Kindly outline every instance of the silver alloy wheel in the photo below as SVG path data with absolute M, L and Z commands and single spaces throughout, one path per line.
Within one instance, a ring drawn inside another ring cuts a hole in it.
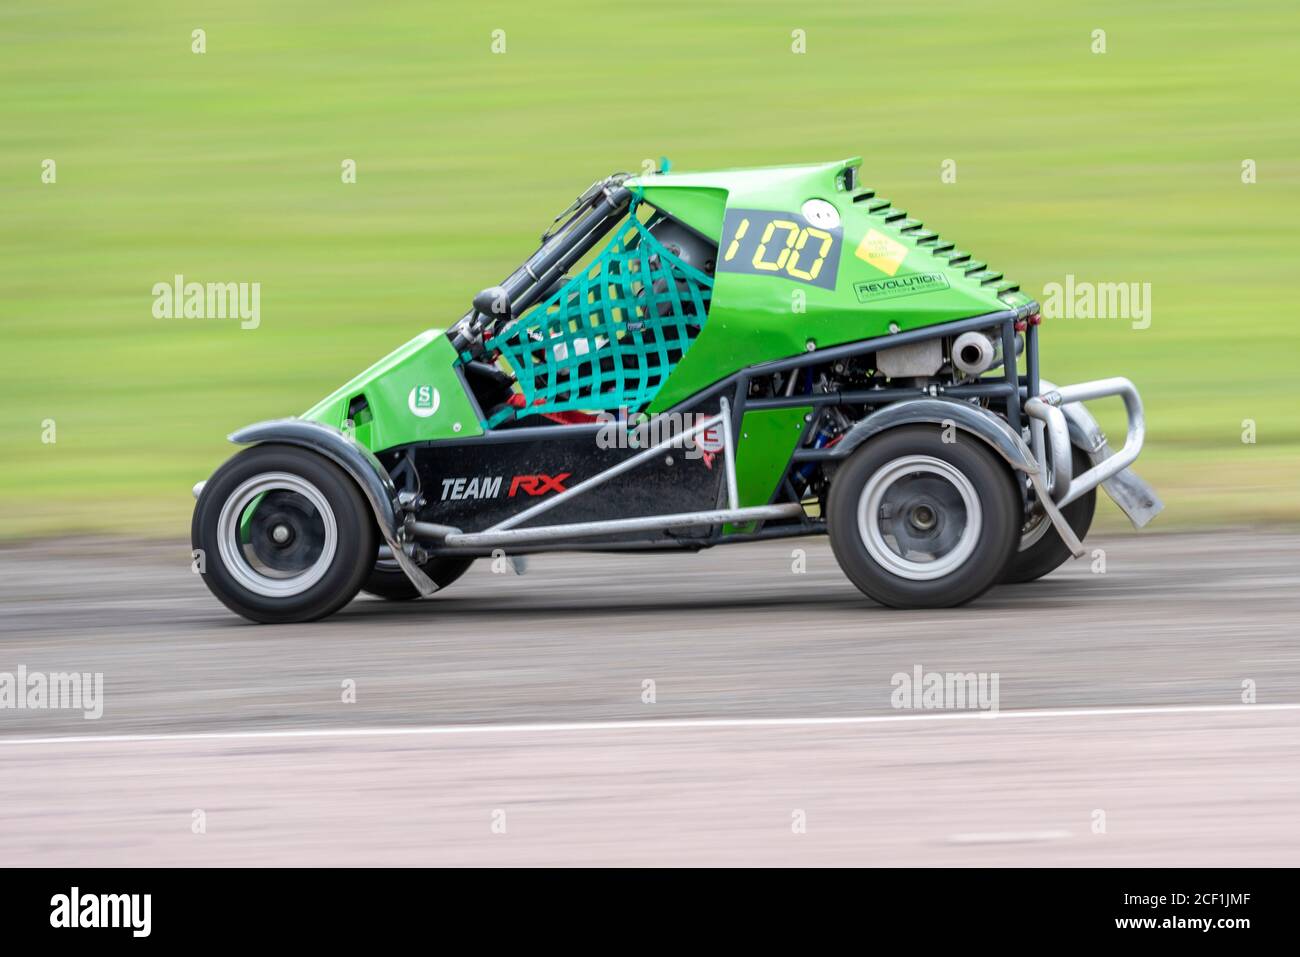
M 224 567 L 240 586 L 256 594 L 273 598 L 287 598 L 303 593 L 323 578 L 333 561 L 338 548 L 337 520 L 321 490 L 301 477 L 287 472 L 266 472 L 244 481 L 226 498 L 217 521 L 218 550 Z M 263 522 L 257 513 L 279 507 Z M 246 536 L 245 526 L 253 526 Z
M 929 581 L 951 574 L 969 559 L 978 544 L 982 523 L 982 507 L 972 483 L 960 470 L 944 460 L 924 455 L 907 455 L 886 463 L 867 480 L 858 501 L 858 530 L 872 560 L 891 573 L 911 581 Z

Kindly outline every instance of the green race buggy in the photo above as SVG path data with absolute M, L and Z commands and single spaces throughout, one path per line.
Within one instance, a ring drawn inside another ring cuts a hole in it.
M 950 606 L 970 601 L 998 582 L 1030 582 L 1082 552 L 1100 484 L 1139 528 L 1163 506 L 1130 468 L 1143 444 L 1141 399 L 1128 379 L 1116 378 L 1060 387 L 1040 378 L 1038 350 L 1039 308 L 1017 285 L 859 183 L 859 158 L 829 164 L 691 174 L 615 175 L 591 185 L 546 231 L 537 250 L 504 281 L 475 295 L 472 308 L 448 329 L 424 331 L 297 418 L 253 424 L 229 437 L 245 447 L 197 487 L 191 537 L 209 588 L 233 611 L 258 622 L 320 619 L 345 605 L 361 590 L 393 600 L 426 597 L 454 582 L 477 557 L 561 550 L 667 551 L 825 533 L 844 572 L 869 598 L 896 608 Z M 1129 424 L 1123 447 L 1114 452 L 1082 402 L 1108 396 L 1124 400 Z

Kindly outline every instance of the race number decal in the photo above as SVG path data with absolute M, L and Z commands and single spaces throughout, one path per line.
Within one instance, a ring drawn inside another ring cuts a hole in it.
M 842 227 L 825 228 L 814 226 L 799 213 L 735 209 L 726 211 L 717 271 L 763 275 L 793 280 L 828 289 L 835 289 L 842 242 Z

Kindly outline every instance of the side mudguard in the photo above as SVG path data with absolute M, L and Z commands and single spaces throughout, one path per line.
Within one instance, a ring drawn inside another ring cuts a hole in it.
M 1039 473 L 1034 454 L 1020 436 L 999 416 L 972 404 L 951 399 L 927 398 L 892 403 L 861 419 L 833 448 L 833 458 L 846 457 L 866 440 L 886 430 L 905 425 L 920 424 L 952 425 L 980 438 L 993 448 L 1013 469 L 1032 475 Z
M 241 445 L 276 443 L 298 446 L 324 456 L 337 464 L 353 479 L 371 507 L 378 527 L 394 558 L 422 595 L 432 595 L 438 588 L 406 553 L 402 545 L 403 534 L 396 488 L 387 471 L 370 450 L 358 444 L 337 429 L 314 421 L 290 418 L 261 422 L 243 428 L 228 436 L 230 442 Z

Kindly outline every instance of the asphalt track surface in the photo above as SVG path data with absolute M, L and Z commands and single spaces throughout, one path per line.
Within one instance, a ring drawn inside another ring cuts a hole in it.
M 1089 538 L 1106 560 L 1082 559 L 1034 585 L 999 588 L 965 609 L 895 612 L 872 606 L 842 577 L 824 540 L 750 545 L 679 556 L 562 555 L 530 557 L 525 574 L 496 574 L 485 560 L 439 598 L 403 605 L 362 598 L 328 621 L 304 626 L 250 626 L 225 611 L 190 570 L 187 545 L 41 543 L 0 548 L 0 672 L 103 672 L 103 718 L 86 721 L 79 711 L 0 709 L 0 857 L 13 864 L 728 864 L 1297 864 L 1300 849 L 1300 535 L 1225 532 Z M 998 674 L 999 714 L 893 708 L 894 674 L 926 671 Z M 1254 688 L 1256 704 L 1242 704 L 1243 682 Z M 195 811 L 202 811 L 207 833 L 194 834 Z

